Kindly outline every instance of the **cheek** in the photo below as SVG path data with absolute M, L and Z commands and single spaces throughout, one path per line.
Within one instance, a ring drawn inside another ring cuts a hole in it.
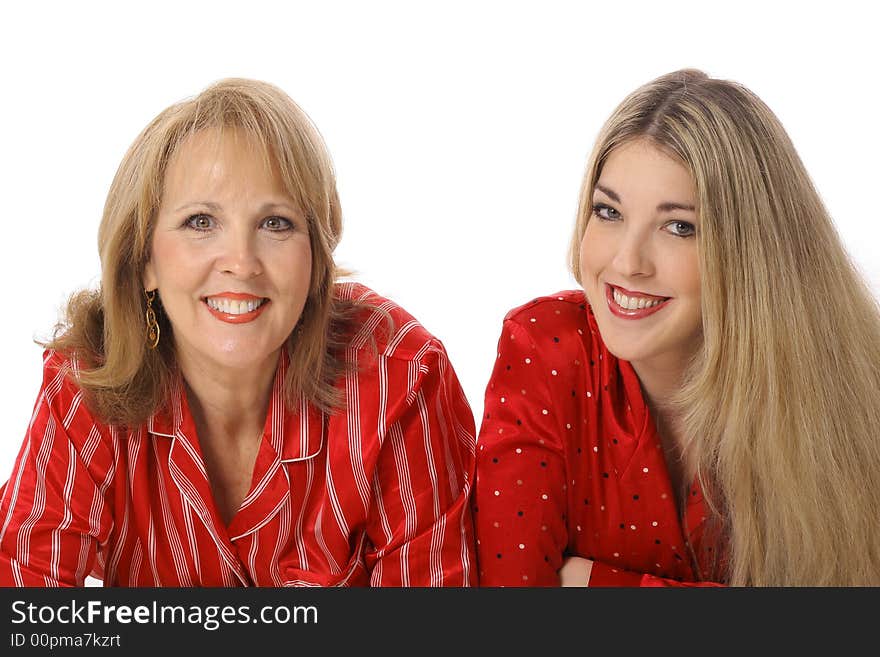
M 596 231 L 591 222 L 587 224 L 585 232 L 580 245 L 580 254 L 581 280 L 582 285 L 589 284 L 588 278 L 597 274 L 602 269 L 602 254 L 607 252 L 607 248 L 602 242 L 601 235 Z

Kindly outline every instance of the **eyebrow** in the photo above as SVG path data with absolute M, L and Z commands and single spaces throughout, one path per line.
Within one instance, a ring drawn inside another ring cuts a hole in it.
M 176 212 L 192 207 L 203 207 L 208 209 L 214 213 L 222 209 L 222 205 L 209 201 L 195 201 L 186 203 L 173 210 Z M 262 213 L 273 210 L 282 209 L 292 213 L 300 212 L 293 206 L 284 202 L 266 202 L 258 209 L 258 213 Z
M 667 201 L 659 204 L 658 203 L 657 210 L 661 212 L 666 212 L 676 210 L 695 212 L 696 210 L 694 205 Z M 615 192 L 609 188 L 597 183 L 594 188 L 597 189 L 617 203 L 621 203 L 620 196 Z

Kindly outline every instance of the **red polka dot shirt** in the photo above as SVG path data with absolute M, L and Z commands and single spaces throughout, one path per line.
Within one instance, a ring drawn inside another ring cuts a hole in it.
M 642 395 L 638 378 L 630 364 L 611 355 L 601 340 L 595 320 L 581 291 L 568 291 L 535 300 L 507 313 L 499 342 L 496 364 L 486 391 L 484 412 L 477 450 L 477 474 L 474 504 L 481 586 L 558 586 L 558 572 L 566 556 L 580 556 L 594 561 L 589 586 L 672 585 L 697 582 L 713 560 L 712 547 L 700 541 L 707 510 L 700 490 L 695 485 L 689 489 L 683 518 L 679 517 L 662 447 Z

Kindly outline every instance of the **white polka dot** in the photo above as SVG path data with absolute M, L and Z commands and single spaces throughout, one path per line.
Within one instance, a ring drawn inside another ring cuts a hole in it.
M 571 429 L 571 424 L 569 423 L 567 423 L 566 426 L 567 429 Z
M 577 531 L 582 531 L 582 528 L 579 524 L 577 527 Z
M 525 358 L 524 361 L 526 364 L 530 364 L 531 363 L 531 359 L 529 358 Z
M 589 398 L 591 397 L 591 392 L 589 391 L 586 392 L 586 397 Z
M 643 468 L 643 473 L 648 473 L 649 471 L 650 470 L 646 467 Z
M 522 485 L 523 483 L 524 482 L 520 479 L 518 479 L 516 483 L 518 484 L 516 485 Z
M 521 393 L 522 395 L 526 395 L 526 391 L 525 389 L 521 389 Z
M 603 511 L 605 510 L 605 506 L 603 504 L 601 507 L 600 505 L 600 510 Z
M 521 543 L 518 545 L 519 549 L 524 549 L 525 547 L 526 546 L 522 543 Z
M 481 545 L 481 542 L 478 538 L 476 541 L 477 545 Z
M 657 568 L 661 568 L 661 565 L 659 563 L 655 563 L 655 565 Z
M 667 494 L 663 493 L 662 495 L 661 493 L 661 499 L 667 499 Z
M 632 530 L 636 530 L 636 526 L 634 525 L 630 525 L 630 529 Z
M 577 329 L 577 331 L 579 335 L 583 335 L 583 333 L 582 329 Z
M 555 310 L 555 314 L 559 315 L 560 313 L 561 315 L 561 311 L 559 310 Z
M 580 361 L 578 360 L 574 360 L 574 365 L 578 366 L 579 364 L 580 366 Z
M 554 369 L 550 371 L 553 376 L 557 376 L 557 370 Z
M 542 496 L 541 496 L 543 500 L 547 500 L 548 499 L 548 495 L 546 494 L 542 494 Z
M 544 415 L 548 415 L 549 413 L 550 412 L 546 409 L 542 409 L 542 414 Z
M 500 492 L 499 490 L 495 490 L 494 493 L 495 496 L 500 496 Z
M 615 552 L 614 554 L 613 552 L 613 556 L 616 558 L 620 556 L 619 553 Z
M 506 398 L 505 397 L 501 397 L 500 399 L 501 403 L 505 403 L 506 402 Z
M 522 578 L 523 581 L 528 581 L 528 577 L 527 575 L 523 575 Z
M 543 531 L 547 531 L 548 527 L 546 525 L 542 525 L 541 530 Z
M 612 568 L 612 572 L 616 574 L 617 573 L 619 572 L 618 569 L 616 569 Z
M 593 449 L 593 451 L 597 453 L 598 451 L 598 446 L 594 446 Z
M 658 526 L 658 522 L 657 521 L 653 521 L 651 525 L 655 527 Z
M 564 297 L 560 296 L 556 298 L 561 301 L 564 299 L 562 298 Z
M 518 454 L 520 454 L 522 453 L 522 449 L 520 448 L 516 448 L 515 452 Z
M 494 523 L 494 527 L 498 528 L 500 527 L 500 523 L 497 521 L 495 522 Z
M 497 431 L 498 434 L 502 434 L 503 432 L 503 428 L 499 428 Z
M 532 317 L 534 318 L 530 318 L 530 322 L 534 323 L 536 322 L 536 318 Z

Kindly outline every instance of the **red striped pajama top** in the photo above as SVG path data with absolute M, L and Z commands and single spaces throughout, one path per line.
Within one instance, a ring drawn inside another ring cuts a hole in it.
M 328 416 L 304 401 L 294 413 L 286 409 L 280 392 L 287 357 L 280 358 L 251 488 L 227 527 L 216 510 L 182 380 L 178 380 L 168 409 L 156 412 L 143 426 L 125 430 L 95 421 L 70 373 L 74 363 L 57 352 L 45 352 L 43 383 L 26 436 L 0 501 L 0 584 L 7 586 L 81 586 L 90 574 L 113 586 L 467 586 L 477 583 L 469 499 L 474 473 L 474 423 L 472 413 L 442 344 L 401 308 L 358 284 L 343 284 L 338 293 L 385 309 L 395 322 L 392 334 L 379 330 L 380 316 L 373 312 L 345 354 L 348 362 L 360 362 L 362 367 L 342 376 L 337 386 L 345 394 L 345 408 Z M 369 337 L 377 342 L 374 356 Z

